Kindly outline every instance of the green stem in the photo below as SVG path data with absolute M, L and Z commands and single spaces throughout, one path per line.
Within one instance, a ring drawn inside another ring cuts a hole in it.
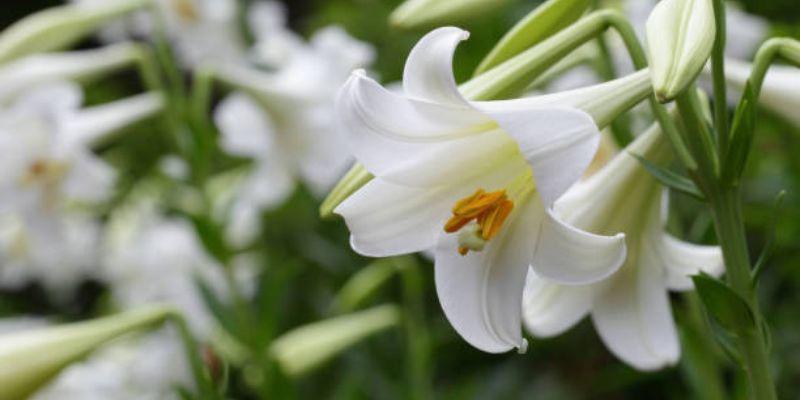
M 715 100 L 715 127 L 717 135 L 717 142 L 719 153 L 723 158 L 726 153 L 729 140 L 728 119 L 727 99 L 724 66 L 724 53 L 726 41 L 726 19 L 725 8 L 723 0 L 714 0 L 713 4 L 714 6 L 716 29 L 716 35 L 714 45 L 712 52 L 711 61 L 713 84 L 713 91 Z
M 603 35 L 599 35 L 597 39 L 598 47 L 600 51 L 600 62 L 597 69 L 599 74 L 605 82 L 617 78 L 613 59 L 608 44 Z M 611 124 L 611 130 L 615 140 L 619 148 L 625 148 L 634 139 L 634 135 L 630 129 L 630 122 L 626 113 L 617 117 Z
M 432 387 L 430 379 L 431 353 L 430 337 L 424 324 L 424 305 L 423 301 L 424 295 L 423 283 L 418 264 L 413 258 L 404 257 L 395 259 L 402 276 L 405 315 L 404 322 L 407 341 L 408 360 L 406 364 L 409 388 L 408 398 L 417 400 L 421 400 L 433 398 Z
M 710 132 L 703 116 L 702 106 L 695 87 L 691 86 L 676 97 L 676 103 L 685 128 L 685 133 L 682 139 L 690 152 L 697 161 L 697 167 L 693 170 L 689 168 L 691 175 L 702 191 L 708 194 L 719 173 L 719 166 L 718 155 Z
M 218 398 L 217 393 L 207 373 L 203 362 L 200 356 L 201 351 L 199 346 L 192 334 L 184 317 L 179 312 L 173 312 L 169 315 L 169 319 L 174 323 L 177 328 L 185 349 L 196 385 L 200 394 L 199 399 L 214 399 Z
M 741 209 L 741 196 L 737 187 L 714 193 L 710 198 L 717 233 L 725 261 L 727 278 L 732 288 L 750 304 L 756 319 L 756 328 L 748 326 L 741 326 L 736 332 L 744 366 L 747 375 L 752 398 L 759 400 L 776 400 L 776 395 L 773 382 L 770 375 L 768 354 L 764 332 L 761 328 L 763 318 L 760 313 L 752 275 Z
M 759 49 L 755 57 L 751 75 L 749 80 L 757 98 L 760 93 L 766 73 L 773 62 L 780 57 L 800 66 L 800 42 L 787 38 L 774 38 L 766 41 Z
M 723 400 L 727 398 L 722 380 L 722 372 L 714 350 L 716 350 L 711 328 L 705 316 L 701 301 L 696 292 L 687 292 L 683 297 L 685 305 L 681 326 L 681 339 L 684 356 L 681 362 L 681 366 L 685 377 L 695 393 L 695 398 L 705 400 Z

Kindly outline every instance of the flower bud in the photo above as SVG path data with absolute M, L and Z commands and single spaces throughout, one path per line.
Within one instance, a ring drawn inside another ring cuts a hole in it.
M 390 21 L 393 26 L 404 29 L 412 29 L 450 24 L 474 17 L 485 15 L 486 13 L 502 7 L 507 4 L 509 0 L 407 0 L 396 9 L 390 16 Z
M 0 336 L 0 400 L 9 400 L 25 398 L 43 385 L 69 364 L 82 358 L 110 340 L 134 331 L 151 328 L 164 321 L 172 311 L 163 307 L 136 310 L 90 321 L 76 323 Z
M 646 24 L 646 33 L 654 91 L 659 101 L 666 102 L 673 99 L 693 82 L 704 66 L 710 55 L 714 44 L 716 30 L 713 6 L 711 0 L 663 0 L 655 7 Z
M 34 53 L 61 49 L 81 40 L 108 21 L 132 11 L 150 5 L 152 0 L 115 0 L 91 5 L 81 4 L 67 5 L 46 9 L 31 15 L 15 23 L 0 34 L 0 63 Z
M 382 305 L 367 310 L 336 317 L 306 325 L 293 330 L 276 339 L 273 343 L 270 352 L 285 373 L 291 376 L 297 376 L 309 371 L 325 362 L 355 344 L 373 334 L 399 324 L 401 317 L 400 309 L 394 305 Z

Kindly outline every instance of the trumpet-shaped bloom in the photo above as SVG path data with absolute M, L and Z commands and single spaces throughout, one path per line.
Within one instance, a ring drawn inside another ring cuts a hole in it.
M 666 210 L 661 187 L 630 153 L 638 154 L 655 161 L 662 159 L 669 150 L 661 136 L 660 128 L 654 127 L 640 137 L 599 172 L 571 189 L 554 204 L 555 216 L 570 226 L 600 234 L 624 231 L 628 248 L 627 258 L 621 269 L 605 279 L 589 285 L 563 285 L 537 274 L 536 260 L 527 278 L 523 305 L 525 326 L 533 335 L 544 337 L 560 334 L 590 314 L 601 339 L 618 358 L 639 369 L 650 370 L 673 364 L 678 360 L 680 350 L 668 298 L 668 290 L 687 290 L 693 287 L 689 276 L 702 271 L 717 275 L 722 272 L 723 262 L 719 247 L 697 245 L 681 241 L 663 231 L 663 214 Z M 555 241 L 540 241 L 540 246 L 554 252 L 563 251 L 563 243 Z
M 84 273 L 95 253 L 93 244 L 97 228 L 91 217 L 73 211 L 79 203 L 92 203 L 104 200 L 111 190 L 115 175 L 112 169 L 92 152 L 88 145 L 116 129 L 148 116 L 160 109 L 162 100 L 159 96 L 145 95 L 80 110 L 81 92 L 77 87 L 65 82 L 38 88 L 28 92 L 7 108 L 0 110 L 0 183 L 0 260 L 4 285 L 14 286 L 26 283 L 31 279 L 42 278 L 59 288 L 77 280 L 65 277 Z M 50 277 L 47 271 L 54 268 L 62 268 Z
M 386 256 L 435 249 L 435 278 L 439 300 L 450 323 L 471 345 L 491 353 L 526 347 L 521 334 L 521 298 L 528 267 L 533 261 L 538 273 L 560 282 L 577 284 L 598 281 L 615 272 L 626 256 L 623 235 L 599 236 L 565 226 L 545 210 L 580 177 L 594 156 L 600 137 L 595 119 L 608 122 L 610 115 L 596 112 L 618 102 L 631 102 L 628 96 L 641 99 L 641 90 L 609 91 L 607 86 L 527 99 L 483 102 L 469 102 L 459 92 L 452 73 L 452 57 L 458 43 L 468 35 L 458 28 L 439 28 L 421 39 L 409 56 L 405 68 L 402 94 L 391 93 L 361 72 L 355 72 L 342 89 L 336 105 L 355 157 L 376 177 L 340 204 L 334 211 L 343 216 L 352 234 L 351 243 L 354 250 L 369 256 Z M 648 77 L 646 72 L 632 78 L 647 90 Z M 574 106 L 575 102 L 596 103 L 588 113 Z M 557 252 L 537 243 L 558 243 Z
M 354 68 L 366 66 L 372 58 L 372 48 L 353 39 L 341 28 L 331 27 L 322 30 L 313 36 L 310 43 L 303 42 L 278 64 L 272 64 L 273 72 L 266 72 L 254 67 L 229 65 L 219 70 L 219 79 L 241 90 L 223 100 L 215 112 L 215 120 L 222 133 L 222 147 L 230 154 L 255 160 L 253 171 L 242 184 L 231 211 L 229 235 L 232 241 L 239 243 L 248 241 L 257 230 L 260 211 L 280 205 L 293 191 L 297 181 L 302 181 L 313 193 L 321 195 L 333 185 L 353 159 L 346 146 L 344 134 L 335 121 L 335 97 L 338 89 Z

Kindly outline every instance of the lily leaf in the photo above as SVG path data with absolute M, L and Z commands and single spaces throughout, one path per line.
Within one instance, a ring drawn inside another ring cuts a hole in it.
M 698 188 L 690 179 L 680 175 L 663 167 L 659 166 L 639 155 L 631 153 L 632 156 L 636 158 L 649 173 L 661 183 L 666 186 L 677 191 L 687 194 L 701 201 L 705 201 L 705 198 Z
M 753 286 L 757 285 L 759 277 L 765 265 L 767 260 L 774 250 L 775 246 L 776 232 L 779 212 L 787 191 L 783 190 L 776 196 L 772 215 L 767 233 L 767 238 L 760 255 L 759 255 L 752 273 L 753 275 Z
M 723 328 L 729 332 L 737 331 L 744 327 L 754 330 L 757 329 L 755 316 L 747 301 L 722 282 L 706 274 L 700 274 L 692 277 L 696 289 L 707 310 L 714 320 Z
M 738 186 L 746 165 L 754 135 L 755 127 L 757 104 L 757 99 L 749 81 L 746 86 L 741 100 L 736 111 L 732 128 L 731 138 L 729 146 L 724 156 L 721 181 L 731 186 Z

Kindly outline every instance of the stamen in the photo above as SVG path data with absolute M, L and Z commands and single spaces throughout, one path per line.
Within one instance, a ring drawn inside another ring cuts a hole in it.
M 513 202 L 508 200 L 505 189 L 489 193 L 479 188 L 476 192 L 456 202 L 452 209 L 453 216 L 445 223 L 444 230 L 448 233 L 455 233 L 474 221 L 477 223 L 469 225 L 470 229 L 463 230 L 459 236 L 459 254 L 466 255 L 470 250 L 477 251 L 482 250 L 486 242 L 497 235 L 504 222 L 510 214 L 513 208 Z

